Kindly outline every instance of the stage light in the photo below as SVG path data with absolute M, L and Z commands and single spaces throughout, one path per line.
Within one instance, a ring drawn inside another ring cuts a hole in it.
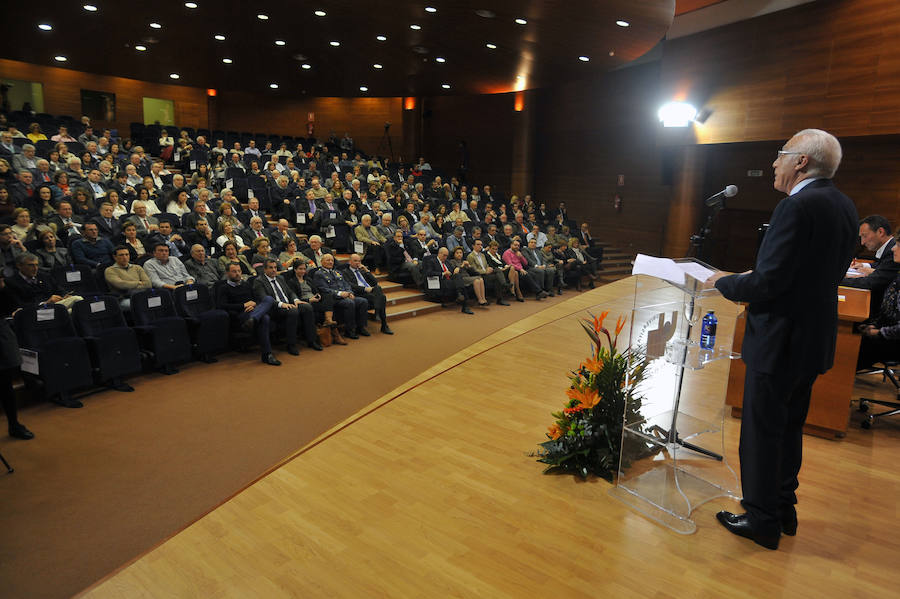
M 662 122 L 664 127 L 687 127 L 697 114 L 697 110 L 693 105 L 682 102 L 669 102 L 661 107 L 658 113 L 658 119 Z

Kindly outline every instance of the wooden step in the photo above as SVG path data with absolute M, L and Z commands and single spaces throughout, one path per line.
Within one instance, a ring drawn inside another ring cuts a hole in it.
M 402 287 L 398 290 L 393 290 L 390 292 L 385 292 L 386 304 L 388 308 L 402 304 L 406 304 L 422 300 L 425 298 L 424 293 L 414 289 L 407 289 Z
M 440 304 L 422 300 L 416 300 L 394 305 L 388 305 L 386 311 L 389 321 L 398 319 L 414 317 L 432 312 L 438 311 L 442 309 Z

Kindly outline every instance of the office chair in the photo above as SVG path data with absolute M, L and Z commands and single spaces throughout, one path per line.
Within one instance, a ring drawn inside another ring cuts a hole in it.
M 869 411 L 871 404 L 882 406 L 890 408 L 889 410 L 877 413 L 869 413 L 861 423 L 862 429 L 870 429 L 876 419 L 886 416 L 891 416 L 900 414 L 900 382 L 894 369 L 900 366 L 900 362 L 894 361 L 882 361 L 883 367 L 882 374 L 884 379 L 889 379 L 895 388 L 897 395 L 897 401 L 893 402 L 889 401 L 867 398 L 860 398 L 859 411 L 865 413 Z

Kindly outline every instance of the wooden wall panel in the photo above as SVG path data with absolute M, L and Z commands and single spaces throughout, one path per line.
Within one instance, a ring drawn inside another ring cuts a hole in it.
M 573 82 L 541 93 L 537 122 L 535 169 L 535 199 L 555 206 L 560 201 L 565 201 L 572 216 L 590 223 L 593 234 L 624 249 L 659 254 L 668 215 L 672 158 L 670 150 L 657 145 L 657 121 L 659 64 L 652 63 L 610 73 L 598 78 Z M 622 210 L 616 211 L 613 199 L 617 193 L 623 198 Z M 617 175 L 624 175 L 625 186 L 617 186 Z
M 116 121 L 112 123 L 97 121 L 94 125 L 119 128 L 120 135 L 128 136 L 130 122 L 143 122 L 142 97 L 150 97 L 174 100 L 177 126 L 207 127 L 206 90 L 183 86 L 159 84 L 118 77 L 91 74 L 72 70 L 0 59 L 0 76 L 23 80 L 38 81 L 43 83 L 45 111 L 55 115 L 67 115 L 77 118 L 81 115 L 81 88 L 116 93 Z
M 900 134 L 900 4 L 894 0 L 823 0 L 667 42 L 664 50 L 661 98 L 684 98 L 713 112 L 704 125 L 696 129 L 699 143 L 716 143 L 784 139 L 803 127 L 822 127 L 840 136 Z
M 379 98 L 348 98 L 322 97 L 284 98 L 279 96 L 244 92 L 220 92 L 216 99 L 217 122 L 213 127 L 225 130 L 248 131 L 305 137 L 308 113 L 315 112 L 315 134 L 318 139 L 326 139 L 332 130 L 341 138 L 346 131 L 350 133 L 356 144 L 370 153 L 375 152 L 383 135 L 385 122 L 392 123 L 390 133 L 396 159 L 409 157 L 409 151 L 404 146 L 402 104 L 402 99 L 397 97 Z M 386 146 L 379 151 L 383 156 L 388 154 Z

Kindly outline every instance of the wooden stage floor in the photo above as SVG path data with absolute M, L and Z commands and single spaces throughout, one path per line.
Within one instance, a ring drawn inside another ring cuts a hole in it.
M 889 597 L 900 589 L 900 500 L 900 427 L 887 422 L 864 432 L 855 423 L 841 442 L 806 436 L 804 469 L 801 475 L 798 537 L 784 537 L 779 551 L 773 553 L 725 532 L 714 520 L 715 511 L 740 507 L 730 499 L 710 502 L 696 512 L 697 533 L 680 536 L 635 513 L 607 494 L 611 486 L 603 480 L 579 481 L 567 476 L 542 476 L 542 466 L 529 457 L 564 400 L 568 373 L 588 353 L 588 341 L 577 320 L 588 310 L 611 310 L 611 316 L 630 313 L 633 279 L 626 279 L 570 299 L 489 336 L 417 377 L 319 438 L 251 486 L 159 546 L 85 591 L 83 597 L 595 597 Z M 727 458 L 736 466 L 739 422 L 728 418 L 725 433 Z

